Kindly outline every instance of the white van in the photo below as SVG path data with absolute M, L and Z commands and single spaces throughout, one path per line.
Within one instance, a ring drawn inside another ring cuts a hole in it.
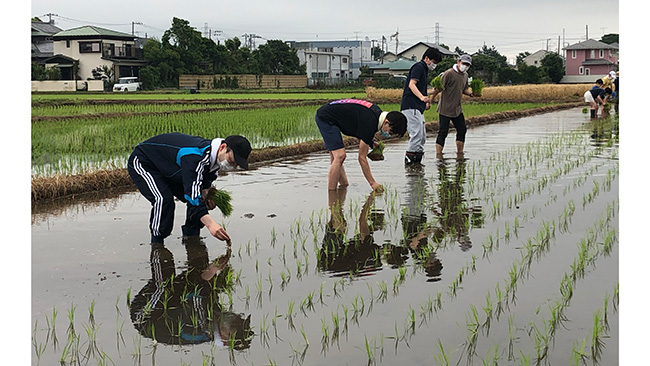
M 113 87 L 113 92 L 122 92 L 137 91 L 141 90 L 142 84 L 137 77 L 121 77 Z

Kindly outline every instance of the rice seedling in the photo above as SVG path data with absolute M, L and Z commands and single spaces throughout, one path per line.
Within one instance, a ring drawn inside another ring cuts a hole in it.
M 450 366 L 453 353 L 453 351 L 449 351 L 449 353 L 445 352 L 442 342 L 439 338 L 438 338 L 437 345 L 439 352 L 434 356 L 434 360 L 435 360 L 437 365 L 444 366 Z
M 470 365 L 472 359 L 475 354 L 475 349 L 476 349 L 480 326 L 480 322 L 477 311 L 473 304 L 470 304 L 470 314 L 466 318 L 466 324 L 467 334 L 465 343 L 467 352 L 467 358 Z
M 290 330 L 295 330 L 295 326 L 293 322 L 294 310 L 295 301 L 291 300 L 290 300 L 288 304 L 287 314 L 286 312 L 285 317 L 286 318 L 288 322 L 288 326 Z
M 34 326 L 34 328 L 32 332 L 32 345 L 34 349 L 34 351 L 37 357 L 37 365 L 41 364 L 40 363 L 41 357 L 42 355 L 45 351 L 47 347 L 47 341 L 44 342 L 39 344 L 36 337 L 37 333 L 38 320 L 36 320 Z
M 322 334 L 321 339 L 321 351 L 324 352 L 329 348 L 329 327 L 327 323 L 326 323 L 324 319 L 321 319 L 321 330 Z
M 593 316 L 593 324 L 591 340 L 591 358 L 595 365 L 598 363 L 602 354 L 602 350 L 604 347 L 604 343 L 603 338 L 607 337 L 606 333 L 606 327 L 603 321 L 602 314 L 602 310 L 599 308 Z
M 382 141 L 378 141 L 380 142 L 377 142 L 375 147 L 373 147 L 371 151 L 367 155 L 369 159 L 375 161 L 379 161 L 384 160 L 384 157 L 383 152 L 385 148 L 385 143 Z
M 52 335 L 53 346 L 55 350 L 56 350 L 58 343 L 58 339 L 56 333 L 56 320 L 58 313 L 55 306 L 54 305 L 52 309 L 51 324 L 51 332 L 47 333 Z M 47 317 L 46 315 L 46 319 L 47 321 Z
M 480 79 L 476 78 L 472 78 L 471 82 L 470 83 L 470 87 L 474 96 L 481 97 L 482 95 L 483 90 L 485 86 L 483 81 Z

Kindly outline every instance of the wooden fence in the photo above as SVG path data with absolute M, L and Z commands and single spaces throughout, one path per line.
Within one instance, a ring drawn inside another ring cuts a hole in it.
M 241 75 L 180 75 L 179 80 L 179 89 L 188 89 L 195 88 L 199 90 L 204 89 L 223 89 L 221 88 L 235 89 L 239 88 L 244 89 L 252 89 L 259 88 L 263 89 L 282 88 L 301 88 L 307 86 L 307 75 L 261 75 L 243 74 Z

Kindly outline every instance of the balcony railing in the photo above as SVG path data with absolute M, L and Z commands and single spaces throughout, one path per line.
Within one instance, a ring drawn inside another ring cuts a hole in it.
M 102 57 L 112 58 L 135 59 L 144 59 L 144 54 L 142 49 L 131 46 L 123 46 L 117 47 L 104 44 L 102 51 Z

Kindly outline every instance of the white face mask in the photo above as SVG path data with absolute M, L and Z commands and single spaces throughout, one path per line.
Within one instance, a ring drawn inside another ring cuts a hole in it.
M 428 69 L 431 71 L 433 71 L 436 67 L 437 65 L 434 63 L 432 63 L 428 65 Z
M 220 161 L 219 164 L 219 170 L 224 171 L 224 172 L 231 171 L 235 169 L 225 158 L 224 160 Z
M 466 65 L 461 63 L 459 66 L 459 71 L 464 73 L 465 72 L 469 69 L 469 66 Z

